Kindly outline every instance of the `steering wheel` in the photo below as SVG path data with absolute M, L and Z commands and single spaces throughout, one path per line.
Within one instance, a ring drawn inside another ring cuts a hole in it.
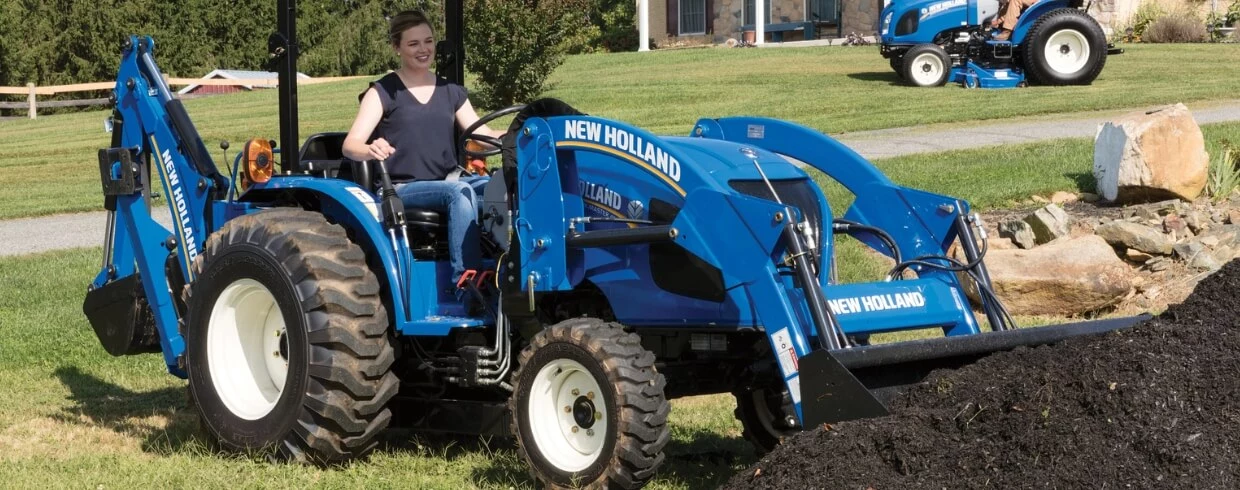
M 527 106 L 523 104 L 517 104 L 486 114 L 461 132 L 458 144 L 458 154 L 461 160 L 460 164 L 462 168 L 467 168 L 468 158 L 481 159 L 500 154 L 502 150 L 502 141 L 498 138 L 489 135 L 475 134 L 477 130 L 488 123 L 506 115 L 521 111 Z M 472 140 L 487 144 L 493 148 L 477 151 L 470 150 L 465 143 Z

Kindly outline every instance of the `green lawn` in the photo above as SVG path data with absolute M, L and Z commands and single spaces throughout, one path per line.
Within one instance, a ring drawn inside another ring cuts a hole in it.
M 155 354 L 114 358 L 103 352 L 80 309 L 86 286 L 98 269 L 100 249 L 66 251 L 26 257 L 0 259 L 0 384 L 6 388 L 0 399 L 0 482 L 2 487 L 46 487 L 49 481 L 62 488 L 123 488 L 252 487 L 303 488 L 312 485 L 333 488 L 531 488 L 533 484 L 509 442 L 498 441 L 486 446 L 473 439 L 424 438 L 393 430 L 385 446 L 368 461 L 332 470 L 290 465 L 272 465 L 261 460 L 215 455 L 194 435 L 198 420 L 186 408 L 185 382 L 165 373 L 161 357 Z M 668 447 L 667 469 L 650 488 L 713 488 L 755 458 L 731 414 L 731 397 L 694 397 L 674 402 L 673 442 Z
M 941 123 L 950 124 L 990 119 L 1136 107 L 1175 102 L 1197 103 L 1235 99 L 1240 90 L 1240 50 L 1233 45 L 1199 44 L 1191 45 L 1130 45 L 1126 54 L 1112 57 L 1096 83 L 1085 87 L 1037 87 L 1005 91 L 966 90 L 953 86 L 925 90 L 898 85 L 886 61 L 872 48 L 700 49 L 572 56 L 551 77 L 555 87 L 547 95 L 559 97 L 588 113 L 623 120 L 661 134 L 686 134 L 697 118 L 747 114 L 784 118 L 830 133 Z M 82 113 L 0 121 L 0 219 L 101 209 L 96 152 L 110 141 L 103 131 L 104 110 Z M 268 91 L 185 101 L 188 111 L 221 168 L 224 158 L 217 144 L 224 139 L 234 143 L 230 157 L 250 137 L 278 138 L 277 93 Z M 356 109 L 356 95 L 367 86 L 364 80 L 301 87 L 299 91 L 301 134 L 347 130 Z M 912 176 L 932 179 L 932 173 Z M 1048 185 L 1030 181 L 1029 186 Z

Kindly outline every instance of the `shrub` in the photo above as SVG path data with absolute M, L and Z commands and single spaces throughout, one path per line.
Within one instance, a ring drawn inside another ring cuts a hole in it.
M 599 20 L 598 24 L 601 30 L 600 47 L 610 52 L 635 51 L 638 47 L 639 34 L 636 25 L 636 7 L 635 2 L 628 0 L 613 1 L 610 6 L 604 4 L 596 16 Z
M 1146 1 L 1141 4 L 1131 20 L 1131 26 L 1135 40 L 1142 39 L 1148 27 L 1157 20 L 1167 15 L 1167 13 L 1158 3 L 1151 1 Z
M 572 13 L 584 11 L 585 0 L 467 0 L 465 4 L 466 29 L 465 36 L 467 56 L 465 62 L 466 69 L 478 75 L 476 84 L 470 99 L 483 109 L 492 110 L 513 104 L 532 100 L 548 88 L 546 80 L 563 61 L 565 55 L 564 42 L 566 35 L 571 35 L 581 17 Z
M 1158 19 L 1148 26 L 1142 38 L 1143 42 L 1158 43 L 1174 43 L 1203 42 L 1208 40 L 1208 33 L 1205 24 L 1201 21 L 1191 16 L 1180 13 L 1172 13 Z
M 1222 141 L 1222 154 L 1219 158 L 1211 160 L 1208 172 L 1207 194 L 1216 202 L 1225 199 L 1235 192 L 1240 184 L 1240 152 L 1227 141 Z

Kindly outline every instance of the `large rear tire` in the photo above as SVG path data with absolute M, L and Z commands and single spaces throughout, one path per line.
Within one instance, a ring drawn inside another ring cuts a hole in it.
M 520 354 L 515 391 L 510 401 L 511 427 L 521 455 L 531 469 L 532 475 L 550 488 L 632 489 L 641 487 L 653 476 L 664 459 L 663 449 L 670 437 L 667 420 L 671 407 L 664 395 L 665 378 L 655 370 L 655 355 L 642 348 L 640 337 L 624 331 L 620 325 L 590 318 L 575 318 L 549 327 L 538 333 Z
M 903 57 L 903 78 L 914 85 L 924 87 L 935 87 L 944 85 L 949 77 L 951 67 L 950 60 L 945 50 L 941 46 L 934 44 L 922 44 L 912 47 Z
M 194 264 L 195 279 L 187 291 L 186 360 L 191 398 L 206 432 L 221 449 L 231 452 L 261 452 L 280 460 L 333 464 L 363 456 L 377 444 L 376 435 L 387 426 L 392 416 L 386 405 L 398 389 L 398 378 L 389 371 L 395 355 L 388 336 L 388 318 L 380 300 L 378 280 L 366 266 L 364 252 L 349 240 L 341 227 L 329 224 L 321 215 L 299 209 L 277 209 L 233 219 L 207 240 L 202 254 Z
M 1083 85 L 1092 83 L 1104 67 L 1107 54 L 1106 37 L 1096 21 L 1083 11 L 1075 8 L 1062 8 L 1046 13 L 1036 21 L 1022 44 L 1024 66 L 1032 82 L 1043 85 Z

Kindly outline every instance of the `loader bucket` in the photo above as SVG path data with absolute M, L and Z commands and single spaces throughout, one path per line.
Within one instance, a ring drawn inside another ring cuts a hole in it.
M 1075 337 L 1099 334 L 1130 327 L 1152 317 L 1145 315 L 1137 316 L 1019 329 L 972 335 L 945 337 L 841 349 L 832 351 L 818 349 L 800 360 L 802 400 L 804 427 L 811 428 L 827 423 L 887 415 L 888 411 L 881 400 L 889 400 L 907 386 L 921 382 L 934 369 L 962 367 L 990 354 L 1019 347 L 1054 344 Z M 857 385 L 863 385 L 866 391 L 858 390 Z

